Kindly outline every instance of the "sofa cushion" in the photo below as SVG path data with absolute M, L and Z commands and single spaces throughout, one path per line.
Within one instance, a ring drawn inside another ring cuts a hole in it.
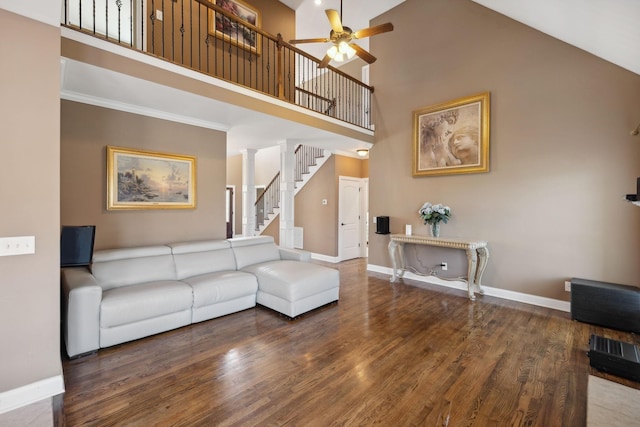
M 236 263 L 238 269 L 242 269 L 247 266 L 261 263 L 269 261 L 280 260 L 280 252 L 275 244 L 272 236 L 259 236 L 255 237 L 234 238 L 228 240 L 230 243 L 235 255 Z
M 216 241 L 209 241 L 178 243 L 169 245 L 174 256 L 177 280 L 180 280 L 191 277 L 219 271 L 231 270 L 236 271 L 236 266 L 235 257 L 228 241 L 222 240 Z
M 177 281 L 157 281 L 138 284 L 134 286 L 126 286 L 112 289 L 103 292 L 100 313 L 100 328 L 113 327 L 190 309 L 193 301 L 192 289 L 188 284 Z
M 229 301 L 249 295 L 256 295 L 258 287 L 256 276 L 248 273 L 239 271 L 226 271 L 224 272 L 217 272 L 183 279 L 193 288 L 193 307 L 197 308 L 205 306 Z
M 260 291 L 277 296 L 291 302 L 305 298 L 339 286 L 339 272 L 331 268 L 310 263 L 287 260 L 279 260 L 246 267 L 242 270 L 256 275 Z
M 175 268 L 171 250 L 168 246 L 152 246 L 148 247 L 128 248 L 98 251 L 94 253 L 93 262 L 91 266 L 91 272 L 104 290 L 141 283 L 166 280 L 176 280 Z

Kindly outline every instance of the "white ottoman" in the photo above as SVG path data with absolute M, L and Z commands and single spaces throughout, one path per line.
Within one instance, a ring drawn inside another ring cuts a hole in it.
M 339 300 L 339 272 L 335 269 L 311 263 L 288 260 L 276 260 L 247 266 L 242 269 L 255 275 L 258 281 L 257 303 L 272 309 L 292 318 L 319 307 Z

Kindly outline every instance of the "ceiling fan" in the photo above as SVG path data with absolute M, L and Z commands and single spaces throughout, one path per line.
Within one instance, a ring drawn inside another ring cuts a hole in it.
M 291 40 L 288 42 L 292 44 L 309 43 L 323 43 L 332 42 L 333 46 L 328 49 L 327 53 L 319 64 L 319 68 L 326 68 L 331 60 L 339 62 L 349 59 L 356 55 L 371 65 L 377 58 L 364 49 L 352 41 L 361 39 L 394 30 L 392 23 L 387 23 L 355 31 L 348 27 L 342 25 L 342 2 L 341 0 L 340 13 L 333 9 L 327 9 L 325 12 L 329 20 L 332 29 L 328 38 L 320 38 Z

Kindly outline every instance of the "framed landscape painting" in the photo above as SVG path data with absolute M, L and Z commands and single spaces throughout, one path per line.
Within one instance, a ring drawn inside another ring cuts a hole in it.
M 490 96 L 489 92 L 479 94 L 423 108 L 413 111 L 413 176 L 426 176 L 485 172 L 489 171 L 489 156 Z
M 107 146 L 107 210 L 159 209 L 193 209 L 196 205 L 196 159 L 192 156 L 171 154 Z
M 209 33 L 225 41 L 252 52 L 260 56 L 261 50 L 260 35 L 255 31 L 220 13 L 209 9 Z M 260 14 L 258 10 L 246 3 L 240 0 L 210 0 L 210 1 L 241 21 L 260 29 Z

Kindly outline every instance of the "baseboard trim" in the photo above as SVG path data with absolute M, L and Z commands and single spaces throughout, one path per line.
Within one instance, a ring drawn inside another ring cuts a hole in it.
M 38 381 L 30 384 L 0 393 L 0 414 L 8 412 L 60 394 L 65 392 L 63 376 L 58 374 L 57 376 Z
M 565 312 L 570 312 L 570 304 L 569 302 L 512 291 L 483 285 L 485 291 L 485 295 L 492 296 L 504 299 L 557 310 Z M 467 287 L 466 283 L 461 281 L 456 281 L 444 280 L 434 276 L 422 276 L 409 272 L 404 272 L 405 278 L 422 282 L 461 290 L 466 291 Z M 392 268 L 368 264 L 366 269 L 370 271 L 385 274 L 392 276 Z

